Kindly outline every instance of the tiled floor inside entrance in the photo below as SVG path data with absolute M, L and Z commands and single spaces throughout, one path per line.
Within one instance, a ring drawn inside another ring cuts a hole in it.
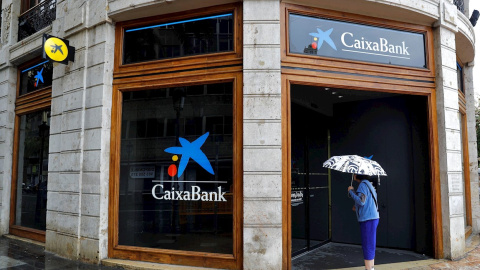
M 354 245 L 335 243 L 329 243 L 308 253 L 302 254 L 296 257 L 292 258 L 292 269 L 297 270 L 338 269 L 362 267 L 364 265 L 362 249 L 360 245 Z M 392 264 L 403 262 L 407 262 L 428 260 L 433 259 L 427 256 L 409 251 L 380 248 L 376 248 L 375 265 Z

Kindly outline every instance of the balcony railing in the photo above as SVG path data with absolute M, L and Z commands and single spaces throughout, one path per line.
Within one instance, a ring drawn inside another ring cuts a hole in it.
M 456 5 L 458 10 L 465 14 L 465 9 L 464 0 L 454 0 L 454 4 Z
M 21 15 L 19 18 L 18 39 L 19 41 L 29 36 L 50 25 L 55 20 L 56 16 L 56 0 L 45 0 Z

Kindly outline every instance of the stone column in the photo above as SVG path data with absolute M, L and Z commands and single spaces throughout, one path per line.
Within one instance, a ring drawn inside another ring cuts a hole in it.
M 5 47 L 17 43 L 18 35 L 18 18 L 20 14 L 21 8 L 21 1 L 5 0 L 7 1 L 2 1 L 2 21 L 1 38 L 1 42 Z M 5 54 L 1 53 L 8 58 L 9 53 L 6 52 Z
M 15 112 L 16 87 L 17 75 L 16 69 L 3 63 L 0 66 L 0 148 L 0 230 L 0 235 L 9 233 L 10 209 L 10 199 L 12 175 L 13 157 L 14 128 Z
M 472 214 L 472 221 L 473 233 L 480 233 L 480 209 L 479 186 L 478 163 L 477 143 L 476 128 L 475 105 L 474 77 L 473 72 L 474 67 L 473 62 L 464 65 L 464 79 L 467 113 L 467 125 L 469 157 L 470 183 Z
M 20 1 L 7 0 L 2 2 L 1 10 L 2 14 L 0 54 L 0 235 L 9 233 L 10 209 L 10 199 L 12 175 L 13 157 L 14 126 L 17 77 L 17 69 L 13 67 L 9 61 L 9 45 L 16 43 L 18 24 L 18 17 L 20 10 Z
M 243 5 L 244 33 L 244 79 L 243 97 L 244 135 L 244 149 L 243 153 L 244 173 L 244 259 L 244 269 L 282 269 L 282 159 L 281 136 L 281 99 L 280 42 L 280 0 L 245 0 Z
M 53 25 L 53 35 L 68 39 L 76 49 L 75 62 L 67 65 L 54 64 L 52 95 L 52 107 L 50 147 L 46 245 L 47 250 L 68 258 L 96 262 L 107 257 L 108 243 L 108 197 L 111 107 L 111 100 L 114 40 L 114 28 L 110 23 L 106 15 L 106 1 L 65 0 L 57 2 L 57 18 Z
M 455 259 L 463 255 L 465 247 L 464 228 L 464 217 L 463 202 L 464 190 L 462 182 L 462 167 L 461 144 L 458 97 L 458 89 L 456 67 L 455 32 L 457 32 L 456 19 L 457 21 L 457 9 L 449 0 L 440 1 L 440 19 L 435 26 L 434 31 L 435 66 L 436 72 L 437 121 L 438 127 L 440 174 L 442 210 L 443 243 L 444 255 L 446 258 Z

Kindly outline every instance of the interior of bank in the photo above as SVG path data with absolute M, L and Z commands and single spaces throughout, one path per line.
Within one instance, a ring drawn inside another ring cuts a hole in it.
M 291 239 L 292 269 L 318 269 L 319 263 L 326 269 L 361 266 L 363 262 L 360 231 L 355 214 L 352 210 L 353 200 L 347 196 L 347 189 L 351 182 L 351 174 L 334 171 L 322 167 L 323 162 L 332 156 L 354 154 L 367 157 L 372 156 L 384 169 L 388 175 L 380 177 L 380 184 L 377 189 L 380 220 L 377 232 L 377 255 L 381 253 L 376 263 L 393 263 L 408 260 L 422 260 L 433 256 L 433 235 L 432 224 L 430 156 L 428 109 L 428 102 L 426 96 L 302 85 L 291 85 L 290 91 L 291 139 Z M 357 183 L 352 184 L 357 189 Z

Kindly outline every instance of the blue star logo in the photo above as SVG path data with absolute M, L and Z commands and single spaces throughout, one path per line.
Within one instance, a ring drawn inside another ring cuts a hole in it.
M 34 77 L 36 80 L 34 86 L 35 87 L 39 84 L 40 80 L 43 84 L 44 82 L 44 81 L 42 73 L 43 72 L 43 68 L 42 67 L 41 71 L 37 71 L 37 75 L 34 76 Z
M 320 49 L 324 41 L 328 44 L 335 50 L 337 50 L 337 49 L 333 41 L 330 37 L 331 32 L 332 34 L 333 28 L 330 29 L 324 32 L 321 29 L 317 28 L 317 33 L 310 33 L 308 34 L 312 36 L 318 38 L 318 49 Z
M 181 147 L 170 147 L 164 150 L 165 152 L 174 154 L 178 154 L 182 155 L 181 158 L 178 170 L 178 178 L 182 175 L 188 163 L 190 158 L 196 162 L 203 168 L 211 174 L 214 175 L 213 169 L 208 159 L 204 153 L 200 149 L 206 140 L 209 134 L 209 131 L 203 135 L 192 142 L 180 137 L 179 140 Z

